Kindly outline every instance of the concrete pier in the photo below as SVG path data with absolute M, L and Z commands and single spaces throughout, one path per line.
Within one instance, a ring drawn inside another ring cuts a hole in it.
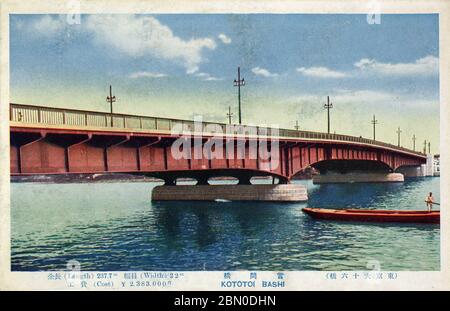
M 214 201 L 218 200 L 239 201 L 267 201 L 286 202 L 307 201 L 308 199 L 306 187 L 298 184 L 263 184 L 259 185 L 180 185 L 170 186 L 164 185 L 155 187 L 152 192 L 152 201 Z
M 317 175 L 313 176 L 313 184 L 339 183 L 367 183 L 372 182 L 376 183 L 393 182 L 403 182 L 404 178 L 403 174 L 399 173 L 372 173 L 356 172 L 351 173 L 342 174 L 338 173 L 329 173 L 322 175 Z

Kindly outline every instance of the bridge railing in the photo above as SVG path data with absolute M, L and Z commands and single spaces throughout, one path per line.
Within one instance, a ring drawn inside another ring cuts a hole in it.
M 57 108 L 44 107 L 10 103 L 10 121 L 32 124 L 65 125 L 71 126 L 117 128 L 125 129 L 158 130 L 171 130 L 175 128 L 184 131 L 210 133 L 227 133 L 227 124 L 202 121 L 202 129 L 197 129 L 198 125 L 193 121 L 187 120 L 122 114 L 98 112 L 81 110 Z M 347 135 L 316 132 L 285 129 L 278 129 L 277 136 L 324 140 L 334 140 L 361 143 L 385 147 L 416 154 L 424 156 L 422 153 L 394 145 L 361 137 Z M 252 126 L 245 126 L 245 134 L 266 135 L 270 136 L 274 133 L 264 127 Z M 243 134 L 243 127 L 236 126 L 231 134 Z

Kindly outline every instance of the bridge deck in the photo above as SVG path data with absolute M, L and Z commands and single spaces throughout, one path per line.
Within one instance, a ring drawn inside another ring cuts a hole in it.
M 116 132 L 120 133 L 127 132 L 147 134 L 171 135 L 173 129 L 178 128 L 183 132 L 195 135 L 212 136 L 222 132 L 224 137 L 244 137 L 248 139 L 260 138 L 281 139 L 287 141 L 316 141 L 336 143 L 347 143 L 353 145 L 358 145 L 376 147 L 422 158 L 426 158 L 425 154 L 405 148 L 374 140 L 365 138 L 339 134 L 332 134 L 317 132 L 286 129 L 279 129 L 254 126 L 243 126 L 235 125 L 231 132 L 227 124 L 202 121 L 202 127 L 198 128 L 194 121 L 188 120 L 121 114 L 113 114 L 101 112 L 44 107 L 11 103 L 10 108 L 10 126 L 14 128 L 36 128 L 60 130 L 68 129 L 78 131 Z

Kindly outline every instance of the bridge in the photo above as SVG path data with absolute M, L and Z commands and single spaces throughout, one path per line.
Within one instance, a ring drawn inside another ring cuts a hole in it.
M 390 144 L 362 137 L 297 130 L 268 128 L 253 126 L 231 126 L 226 124 L 154 117 L 34 106 L 11 103 L 10 108 L 10 175 L 120 173 L 139 174 L 163 179 L 166 185 L 175 185 L 178 178 L 195 178 L 199 185 L 207 185 L 210 177 L 236 177 L 241 185 L 249 185 L 253 176 L 272 176 L 280 184 L 287 184 L 307 168 L 314 168 L 320 173 L 315 182 L 327 182 L 327 175 L 334 181 L 346 181 L 345 176 L 353 176 L 358 173 L 357 181 L 401 181 L 400 173 L 407 174 L 426 162 L 425 154 Z M 392 179 L 385 176 L 397 176 Z

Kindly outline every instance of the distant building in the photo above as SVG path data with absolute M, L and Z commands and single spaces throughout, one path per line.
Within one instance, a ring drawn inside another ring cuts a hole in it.
M 426 163 L 421 165 L 422 176 L 424 176 L 428 177 L 433 176 L 434 164 L 434 158 L 432 154 L 427 154 L 427 156 Z
M 439 171 L 439 155 L 427 154 L 427 156 L 426 163 L 421 165 L 420 170 L 419 176 L 427 176 L 425 177 L 439 176 L 440 173 L 436 173 L 436 171 Z M 436 156 L 437 158 L 437 166 L 436 163 Z
M 440 155 L 438 154 L 436 155 L 434 155 L 433 162 L 433 175 L 436 176 L 440 176 Z

